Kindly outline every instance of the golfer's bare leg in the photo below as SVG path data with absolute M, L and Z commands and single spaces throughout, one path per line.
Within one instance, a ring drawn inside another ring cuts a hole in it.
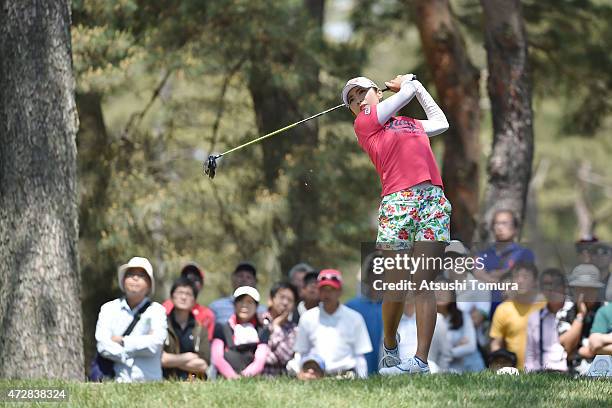
M 382 309 L 383 326 L 384 336 L 384 346 L 388 349 L 392 349 L 397 346 L 396 337 L 397 330 L 404 310 L 404 301 L 383 300 Z
M 404 291 L 386 291 L 383 296 L 382 312 L 383 322 L 384 346 L 388 349 L 392 349 L 397 346 L 396 335 L 399 324 L 404 311 L 404 307 L 406 294 Z M 402 279 L 410 279 L 409 271 L 398 269 L 386 271 L 385 278 L 385 282 L 398 282 Z M 397 254 L 402 255 L 411 253 L 409 249 L 404 251 L 389 251 L 385 253 L 386 256 L 393 257 Z
M 416 319 L 417 331 L 417 350 L 415 355 L 425 362 L 427 362 L 429 352 L 436 323 L 437 314 L 435 292 L 427 290 L 419 290 L 422 280 L 434 281 L 440 270 L 435 268 L 427 269 L 421 267 L 415 273 L 413 279 L 416 285 L 415 298 Z M 443 257 L 445 244 L 441 242 L 415 242 L 413 255 L 415 258 L 422 257 L 424 259 L 436 257 Z

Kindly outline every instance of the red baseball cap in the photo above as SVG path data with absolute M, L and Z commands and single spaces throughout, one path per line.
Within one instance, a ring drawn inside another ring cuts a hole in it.
M 318 284 L 317 283 L 318 288 L 325 286 L 330 286 L 336 289 L 342 289 L 342 275 L 340 271 L 333 269 L 325 269 L 320 271 L 317 278 Z

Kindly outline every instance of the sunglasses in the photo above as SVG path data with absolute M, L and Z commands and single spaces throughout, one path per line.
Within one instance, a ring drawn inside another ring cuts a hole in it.
M 593 255 L 598 255 L 603 256 L 612 254 L 612 249 L 600 248 L 597 249 L 589 250 L 589 253 Z
M 148 276 L 149 275 L 145 272 L 141 271 L 128 271 L 125 273 L 125 277 L 138 277 L 142 279 L 146 279 Z
M 318 281 L 327 280 L 338 281 L 336 282 L 342 283 L 342 279 L 337 275 L 333 274 L 322 274 L 324 275 L 319 275 L 317 279 Z

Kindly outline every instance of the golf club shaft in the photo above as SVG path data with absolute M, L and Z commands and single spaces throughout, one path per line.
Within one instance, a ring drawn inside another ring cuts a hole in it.
M 265 139 L 276 135 L 292 128 L 300 124 L 335 110 L 345 106 L 343 103 L 339 105 L 334 107 L 326 110 L 287 126 L 272 132 L 250 141 L 242 145 L 233 148 L 227 151 L 215 156 L 215 158 L 219 158 L 225 155 L 258 142 Z M 388 88 L 385 88 L 381 91 L 384 92 L 388 90 Z
M 255 143 L 278 134 L 282 132 L 290 129 L 300 124 L 317 117 L 335 110 L 346 105 L 341 104 L 309 117 L 272 132 L 250 141 L 242 145 L 238 146 L 216 156 L 218 158 L 235 151 Z

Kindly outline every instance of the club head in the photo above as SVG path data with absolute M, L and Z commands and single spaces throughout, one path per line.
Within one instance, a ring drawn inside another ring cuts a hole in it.
M 203 163 L 204 169 L 205 174 L 209 176 L 210 179 L 213 179 L 215 177 L 217 164 L 215 160 L 219 157 L 218 156 L 210 155 L 207 160 Z

